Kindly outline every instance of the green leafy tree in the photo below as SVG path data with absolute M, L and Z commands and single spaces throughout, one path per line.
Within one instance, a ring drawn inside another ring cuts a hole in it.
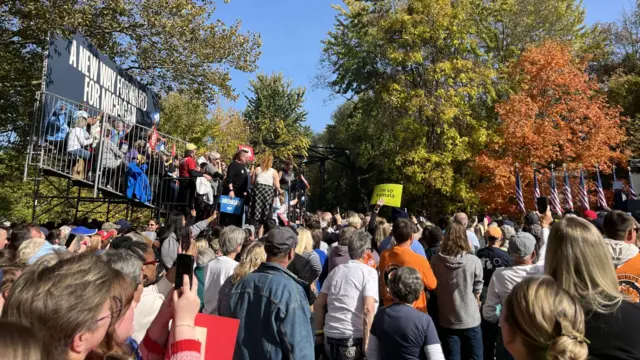
M 390 182 L 404 184 L 404 205 L 414 209 L 422 206 L 424 202 L 438 203 L 437 211 L 448 211 L 472 205 L 475 201 L 475 196 L 469 185 L 465 163 L 486 141 L 488 134 L 486 110 L 494 98 L 492 82 L 496 73 L 481 54 L 480 43 L 468 34 L 479 30 L 475 16 L 479 2 L 467 0 L 453 2 L 441 0 L 435 1 L 413 0 L 392 8 L 389 1 L 370 3 L 355 1 L 345 1 L 346 8 L 340 8 L 335 30 L 331 32 L 325 43 L 323 62 L 333 75 L 328 84 L 337 94 L 354 95 L 354 110 L 350 120 L 335 126 L 344 128 L 352 142 L 360 167 L 370 167 L 377 182 Z M 370 191 L 375 184 L 369 184 L 364 191 Z M 328 128 L 327 134 L 335 130 Z
M 220 153 L 224 161 L 231 161 L 232 157 L 237 150 L 239 145 L 243 145 L 248 143 L 249 131 L 246 123 L 240 111 L 233 109 L 225 109 L 218 107 L 213 111 L 213 115 L 216 125 L 213 134 L 213 141 L 210 145 L 211 149 Z
M 170 93 L 162 99 L 161 103 L 162 113 L 161 122 L 158 130 L 178 138 L 197 145 L 200 149 L 205 148 L 212 142 L 212 136 L 216 128 L 216 124 L 213 118 L 209 115 L 209 111 L 201 101 L 191 98 L 187 95 L 176 93 Z
M 626 147 L 633 156 L 640 156 L 640 17 L 640 1 L 635 1 L 635 7 L 628 11 L 623 12 L 620 19 L 615 23 L 606 24 L 608 39 L 608 57 L 600 58 L 595 61 L 592 67 L 592 71 L 603 83 L 609 102 L 622 108 L 622 114 L 628 117 L 629 121 L 625 125 L 627 138 Z
M 248 104 L 244 112 L 244 117 L 250 132 L 249 140 L 257 153 L 270 152 L 277 158 L 284 159 L 296 155 L 306 155 L 307 148 L 310 144 L 311 132 L 310 128 L 304 125 L 307 115 L 303 105 L 305 93 L 305 89 L 300 87 L 293 87 L 291 80 L 285 80 L 282 74 L 278 73 L 273 75 L 258 74 L 255 80 L 250 80 L 250 87 L 251 95 L 247 97 Z
M 595 31 L 584 26 L 585 11 L 581 0 L 538 0 L 534 1 L 526 0 L 493 0 L 485 2 L 478 14 L 478 19 L 482 27 L 481 32 L 478 34 L 483 41 L 486 52 L 492 56 L 499 64 L 503 64 L 516 57 L 524 50 L 527 45 L 550 39 L 572 42 L 578 45 L 585 43 L 590 31 Z

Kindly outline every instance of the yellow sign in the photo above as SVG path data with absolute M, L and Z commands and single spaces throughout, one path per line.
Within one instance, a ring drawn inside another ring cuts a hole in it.
M 403 185 L 393 184 L 378 184 L 374 189 L 370 204 L 374 204 L 381 198 L 385 199 L 384 205 L 394 207 L 400 207 L 402 197 Z

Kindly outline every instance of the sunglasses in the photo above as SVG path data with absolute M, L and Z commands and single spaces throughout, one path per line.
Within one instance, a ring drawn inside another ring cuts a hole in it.
M 155 259 L 155 260 L 148 261 L 143 263 L 143 266 L 148 265 L 158 265 L 160 261 L 159 259 Z

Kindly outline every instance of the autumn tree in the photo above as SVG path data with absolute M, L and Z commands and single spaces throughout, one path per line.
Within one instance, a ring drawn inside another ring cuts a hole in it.
M 250 81 L 250 89 L 251 94 L 246 97 L 248 102 L 247 106 L 244 112 L 244 117 L 249 129 L 249 139 L 256 153 L 270 152 L 277 158 L 284 159 L 296 155 L 305 155 L 310 142 L 311 130 L 305 124 L 307 113 L 304 109 L 304 103 L 305 89 L 301 87 L 293 87 L 291 80 L 285 80 L 281 72 L 269 75 L 259 73 L 255 79 Z
M 597 80 L 590 77 L 586 70 L 587 64 L 573 55 L 567 45 L 559 42 L 547 41 L 536 47 L 529 47 L 510 68 L 509 76 L 518 88 L 507 100 L 495 106 L 501 123 L 485 150 L 476 159 L 475 167 L 482 177 L 482 181 L 476 189 L 481 201 L 488 209 L 512 214 L 517 211 L 514 196 L 515 181 L 514 164 L 519 162 L 524 188 L 532 188 L 532 164 L 547 168 L 551 163 L 560 168 L 565 162 L 571 170 L 576 170 L 582 162 L 590 171 L 595 163 L 601 163 L 605 169 L 610 169 L 613 163 L 624 161 L 626 154 L 620 149 L 625 140 L 623 125 L 626 119 L 620 115 L 620 109 L 607 104 L 606 97 L 600 91 Z M 531 191 L 525 191 L 526 203 L 532 208 Z M 548 179 L 548 172 L 543 170 L 544 179 Z

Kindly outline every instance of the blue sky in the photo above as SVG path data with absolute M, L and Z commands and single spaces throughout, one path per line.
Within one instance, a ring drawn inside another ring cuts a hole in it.
M 259 68 L 258 72 L 270 73 L 281 72 L 297 86 L 303 86 L 307 88 L 305 108 L 308 112 L 308 123 L 315 132 L 320 132 L 331 121 L 330 116 L 341 100 L 329 101 L 327 91 L 312 89 L 313 78 L 317 75 L 322 46 L 321 42 L 333 27 L 335 12 L 331 5 L 342 1 L 334 0 L 233 0 L 228 4 L 219 1 L 214 17 L 229 23 L 237 19 L 241 19 L 243 29 L 262 34 L 262 55 L 258 63 Z M 624 7 L 629 7 L 629 0 L 584 0 L 587 16 L 586 23 L 616 21 Z M 247 92 L 249 81 L 256 74 L 247 74 L 233 71 L 232 75 L 232 85 L 240 96 L 238 101 L 225 104 L 243 110 L 247 102 L 244 96 Z

